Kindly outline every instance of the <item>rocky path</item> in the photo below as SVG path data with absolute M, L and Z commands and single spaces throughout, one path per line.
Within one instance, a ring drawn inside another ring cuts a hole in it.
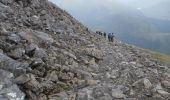
M 148 60 L 149 56 L 143 52 L 145 54 L 142 54 L 141 50 L 138 48 L 131 46 L 126 45 L 118 42 L 113 43 L 109 43 L 105 41 L 102 41 L 102 43 L 99 43 L 101 50 L 105 52 L 103 59 L 103 60 L 98 63 L 99 65 L 98 64 L 99 69 L 97 73 L 92 73 L 94 76 L 94 82 L 97 81 L 96 85 L 94 86 L 85 87 L 85 88 L 78 91 L 78 100 L 87 100 L 85 99 L 92 100 L 117 100 L 121 99 L 126 100 L 136 100 L 137 98 L 140 100 L 161 100 L 165 98 L 168 100 L 169 98 L 169 94 L 166 87 L 164 87 L 165 83 L 169 84 L 167 80 L 170 78 L 166 77 L 165 79 L 168 79 L 166 80 L 160 78 L 164 74 L 164 70 L 159 68 L 164 67 L 160 65 L 157 65 L 154 61 Z M 166 74 L 169 73 L 168 70 Z M 83 93 L 83 98 L 82 96 Z
M 129 45 L 123 44 L 117 41 L 114 43 L 109 43 L 105 40 L 101 41 L 103 42 L 98 42 L 97 46 L 101 47 L 100 48 L 104 53 L 102 60 L 98 62 L 94 60 L 92 61 L 93 63 L 90 73 L 93 77 L 91 79 L 87 78 L 85 84 L 87 85 L 83 85 L 81 84 L 82 80 L 80 83 L 81 86 L 74 92 L 71 96 L 72 97 L 77 100 L 138 100 L 168 100 L 169 98 L 169 90 L 167 86 L 168 86 L 169 82 L 168 83 L 169 77 L 169 68 L 165 66 L 158 64 L 150 59 L 149 55 L 144 52 L 143 52 L 138 48 Z M 67 95 L 67 97 L 62 97 L 63 95 L 64 94 L 57 94 L 61 96 L 61 99 L 65 98 L 65 99 L 70 97 L 69 93 L 65 92 Z M 164 75 L 164 78 L 160 77 Z

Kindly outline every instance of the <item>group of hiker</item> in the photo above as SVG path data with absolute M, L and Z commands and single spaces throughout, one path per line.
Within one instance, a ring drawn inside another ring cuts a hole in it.
M 96 31 L 96 34 L 103 36 L 104 36 L 105 39 L 108 34 L 108 38 L 109 42 L 114 42 L 114 37 L 115 37 L 114 33 L 109 33 L 107 34 L 106 32 Z

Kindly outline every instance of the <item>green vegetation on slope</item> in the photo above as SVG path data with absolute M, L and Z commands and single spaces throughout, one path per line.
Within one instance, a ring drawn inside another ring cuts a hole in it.
M 150 54 L 152 59 L 160 61 L 162 63 L 170 65 L 170 56 L 168 56 L 164 54 L 153 51 L 146 49 L 141 49 L 144 51 Z

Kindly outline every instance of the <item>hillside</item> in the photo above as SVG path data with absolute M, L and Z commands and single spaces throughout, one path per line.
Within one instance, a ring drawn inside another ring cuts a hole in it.
M 136 47 L 126 44 L 116 39 L 113 43 L 103 37 L 96 34 L 80 23 L 65 11 L 57 7 L 57 6 L 46 0 L 0 0 L 0 73 L 0 100 L 114 100 L 147 100 L 145 99 L 154 100 L 168 100 L 170 96 L 170 66 L 166 66 L 152 59 L 151 55 Z

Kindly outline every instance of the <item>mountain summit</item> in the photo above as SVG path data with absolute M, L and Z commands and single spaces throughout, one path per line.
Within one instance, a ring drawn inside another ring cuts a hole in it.
M 94 33 L 80 23 L 66 12 L 67 11 L 62 10 L 52 3 L 46 0 L 0 0 L 0 67 L 0 100 L 147 100 L 145 99 L 154 100 L 168 100 L 170 96 L 170 70 L 169 66 L 165 66 L 158 62 L 159 61 L 152 60 L 149 54 L 136 47 L 119 42 L 121 41 L 116 40 L 112 43 L 105 38 Z

